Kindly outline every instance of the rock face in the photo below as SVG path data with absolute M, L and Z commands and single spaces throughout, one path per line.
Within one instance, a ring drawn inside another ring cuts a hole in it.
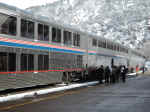
M 70 27 L 83 31 L 98 35 L 105 38 L 110 39 L 125 45 L 129 47 L 136 48 L 140 48 L 143 46 L 143 42 L 146 42 L 150 37 L 149 25 L 150 11 L 150 0 L 61 0 L 50 4 L 49 4 L 42 6 L 37 6 L 28 8 L 27 10 L 35 14 L 36 15 L 40 15 L 48 17 L 51 22 L 56 22 L 68 27 Z

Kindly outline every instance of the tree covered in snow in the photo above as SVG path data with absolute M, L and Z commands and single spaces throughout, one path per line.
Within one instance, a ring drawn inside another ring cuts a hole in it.
M 59 23 L 62 25 L 77 29 L 83 31 L 98 35 L 101 37 L 103 37 L 123 44 L 129 46 L 133 48 L 140 48 L 147 39 L 150 39 L 149 33 L 150 33 L 149 23 L 150 13 L 150 0 L 61 0 L 52 4 L 48 4 L 43 6 L 37 6 L 29 8 L 27 9 L 36 15 L 42 15 L 48 17 L 51 22 L 54 22 Z

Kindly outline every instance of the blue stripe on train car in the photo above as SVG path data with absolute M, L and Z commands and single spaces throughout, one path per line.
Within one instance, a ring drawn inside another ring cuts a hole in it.
M 84 52 L 78 51 L 69 50 L 63 49 L 54 48 L 48 47 L 38 46 L 23 44 L 8 42 L 0 41 L 0 45 L 2 45 L 14 47 L 28 48 L 40 50 L 54 51 L 59 52 L 72 53 L 80 54 L 84 54 Z

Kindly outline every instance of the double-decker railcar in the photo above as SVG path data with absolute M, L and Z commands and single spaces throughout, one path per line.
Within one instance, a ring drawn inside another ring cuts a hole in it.
M 87 69 L 91 67 L 97 67 L 101 65 L 117 65 L 122 64 L 130 66 L 134 66 L 137 64 L 145 62 L 143 56 L 136 54 L 141 54 L 134 51 L 134 57 L 133 55 L 133 51 L 119 44 L 113 42 L 106 39 L 102 38 L 79 31 L 56 24 L 50 23 L 48 19 L 44 17 L 38 17 L 17 8 L 0 3 L 0 90 L 12 89 L 19 88 L 30 87 L 40 85 L 45 85 L 55 83 L 59 83 L 63 81 L 76 79 L 77 78 L 86 78 L 87 74 L 84 74 Z

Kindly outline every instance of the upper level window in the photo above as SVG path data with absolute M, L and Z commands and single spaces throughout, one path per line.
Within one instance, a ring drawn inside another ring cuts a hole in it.
M 97 40 L 95 39 L 92 40 L 92 45 L 96 47 L 97 45 Z
M 117 49 L 117 51 L 120 51 L 120 46 L 118 44 Z
M 108 47 L 106 45 L 106 41 L 104 41 L 103 44 L 103 48 L 104 48 Z
M 114 43 L 113 50 L 115 50 L 116 52 L 117 47 L 116 43 L 115 45 Z
M 112 49 L 112 47 L 111 43 L 108 42 L 107 45 L 107 49 Z
M 15 17 L 0 13 L 0 33 L 4 34 L 15 35 L 17 34 L 17 29 L 16 31 L 17 27 L 17 18 Z
M 74 33 L 73 36 L 73 44 L 74 46 L 78 46 L 79 48 L 80 44 L 80 35 L 76 33 Z
M 106 42 L 104 41 L 100 41 L 99 39 L 98 43 L 98 47 L 105 48 L 106 48 Z
M 49 39 L 49 26 L 41 24 L 38 24 L 38 39 L 41 40 L 48 41 Z
M 98 47 L 102 47 L 102 43 L 99 39 L 98 43 Z
M 24 37 L 30 38 L 34 38 L 34 22 L 28 20 L 22 19 L 21 20 L 21 36 Z
M 61 43 L 61 29 L 57 28 L 54 28 L 53 26 L 52 31 L 52 42 L 54 42 Z
M 68 31 L 64 31 L 63 36 L 64 34 L 64 44 L 68 45 L 72 45 L 71 32 Z

